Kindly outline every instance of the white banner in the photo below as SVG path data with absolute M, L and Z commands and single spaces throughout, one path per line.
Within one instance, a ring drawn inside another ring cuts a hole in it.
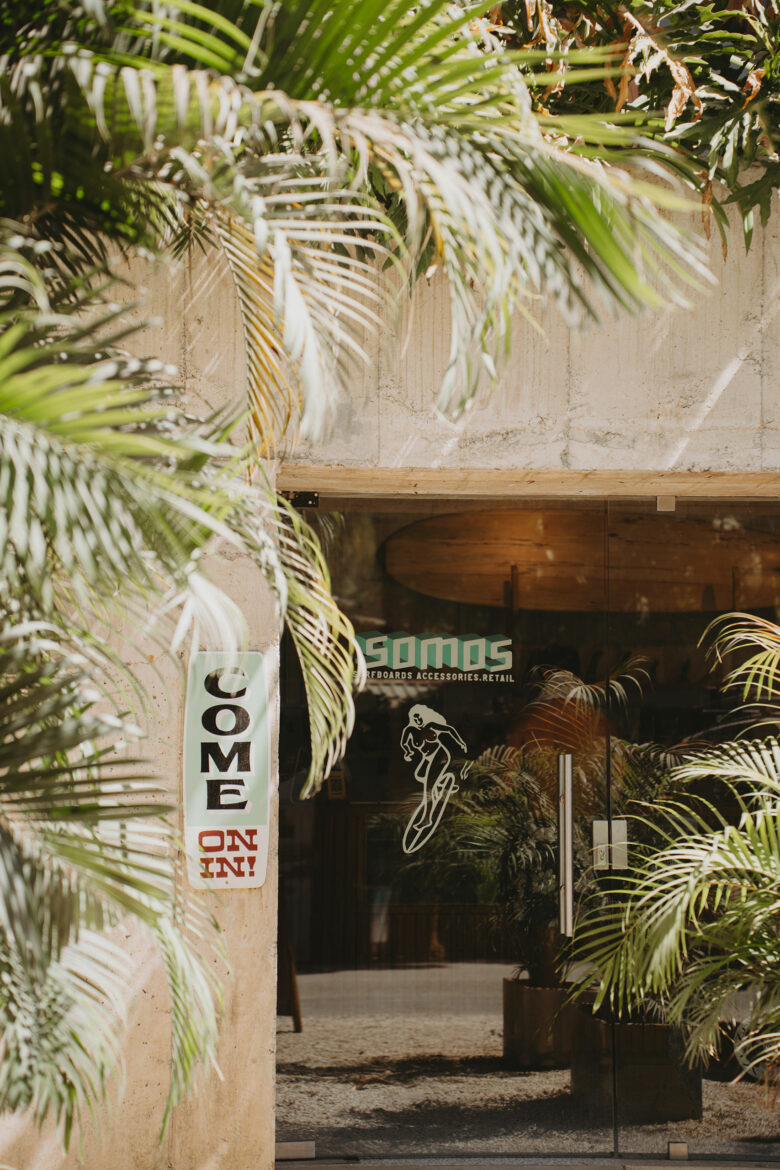
M 268 723 L 269 685 L 264 655 L 258 652 L 236 654 L 208 651 L 193 654 L 189 667 L 185 712 L 185 734 L 183 760 L 185 843 L 190 881 L 216 888 L 255 888 L 264 884 L 268 860 L 271 766 L 270 739 Z

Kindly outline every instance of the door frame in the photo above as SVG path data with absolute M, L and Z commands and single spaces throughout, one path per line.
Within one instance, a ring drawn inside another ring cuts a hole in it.
M 611 497 L 657 499 L 661 510 L 671 510 L 673 498 L 771 501 L 780 497 L 780 472 L 684 471 L 619 469 L 541 469 L 377 467 L 318 464 L 284 461 L 277 467 L 276 486 L 280 491 L 294 493 L 318 493 L 329 508 L 336 508 L 340 499 L 419 497 L 426 500 L 468 498 L 484 502 L 490 499 Z

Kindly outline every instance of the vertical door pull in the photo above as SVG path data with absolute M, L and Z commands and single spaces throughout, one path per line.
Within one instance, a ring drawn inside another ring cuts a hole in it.
M 572 754 L 562 753 L 558 755 L 558 846 L 559 868 L 559 926 L 561 934 L 566 937 L 571 937 L 573 933 L 573 825 L 572 802 Z

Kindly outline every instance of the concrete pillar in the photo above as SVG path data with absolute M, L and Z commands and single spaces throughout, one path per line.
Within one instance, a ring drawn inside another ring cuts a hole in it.
M 0 1163 L 30 1170 L 252 1170 L 269 1170 L 274 1158 L 275 989 L 277 890 L 277 804 L 273 800 L 268 877 L 262 889 L 224 891 L 209 895 L 209 903 L 220 925 L 224 959 L 213 957 L 222 977 L 224 1008 L 218 1055 L 221 1078 L 212 1070 L 202 1070 L 197 1094 L 175 1110 L 162 1145 L 159 1136 L 171 1069 L 169 1004 L 165 976 L 153 945 L 145 931 L 120 925 L 114 935 L 133 958 L 133 974 L 128 986 L 128 1021 L 123 1084 L 114 1086 L 112 1107 L 75 1137 L 66 1156 L 54 1125 L 48 1122 L 40 1133 L 27 1115 L 10 1115 L 0 1119 Z M 242 332 L 231 279 L 217 256 L 197 254 L 177 267 L 134 266 L 130 278 L 149 289 L 142 306 L 132 311 L 139 321 L 157 317 L 159 324 L 130 339 L 134 350 L 178 366 L 183 401 L 190 410 L 206 411 L 243 398 L 246 390 Z M 143 749 L 174 801 L 180 801 L 185 655 L 175 664 L 139 647 L 130 662 L 148 695 L 157 718 Z M 249 632 L 248 648 L 270 653 L 278 680 L 278 625 L 270 592 L 252 561 L 232 551 L 212 558 L 206 570 L 243 611 Z M 271 716 L 273 776 L 277 775 L 278 695 Z M 119 288 L 116 295 L 131 304 L 138 297 L 133 288 Z

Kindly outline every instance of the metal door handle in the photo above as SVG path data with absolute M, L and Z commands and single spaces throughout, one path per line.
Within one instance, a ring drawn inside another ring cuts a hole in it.
M 572 754 L 562 753 L 558 755 L 558 824 L 559 926 L 561 934 L 566 937 L 571 937 L 573 933 L 573 824 L 572 801 Z

